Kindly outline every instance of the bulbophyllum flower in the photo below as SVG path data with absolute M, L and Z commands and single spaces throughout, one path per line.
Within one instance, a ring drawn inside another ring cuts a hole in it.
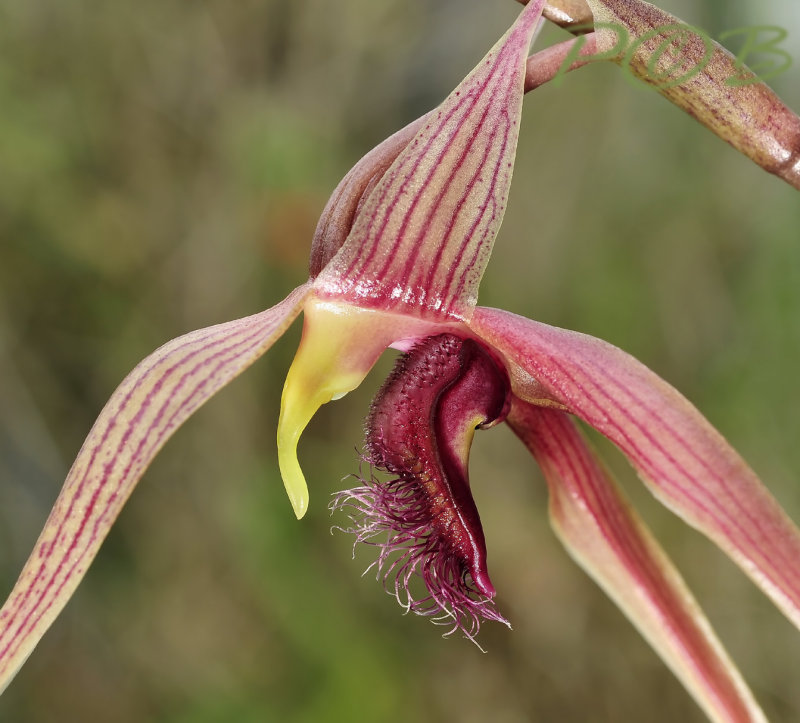
M 0 615 L 0 690 L 6 686 L 71 596 L 137 481 L 168 438 L 198 407 L 263 354 L 303 311 L 303 338 L 285 383 L 278 432 L 278 459 L 288 496 L 298 518 L 308 509 L 308 489 L 296 455 L 299 436 L 319 406 L 356 388 L 388 346 L 405 352 L 374 401 L 368 420 L 363 484 L 338 495 L 333 506 L 349 508 L 357 540 L 379 542 L 377 564 L 389 588 L 412 611 L 428 614 L 473 638 L 482 619 L 504 620 L 496 607 L 479 516 L 470 492 L 467 465 L 474 430 L 507 421 L 539 462 L 550 485 L 552 525 L 572 555 L 619 605 L 714 721 L 763 721 L 763 714 L 674 567 L 626 501 L 571 419 L 580 418 L 616 443 L 662 502 L 720 546 L 796 625 L 800 626 L 800 533 L 748 466 L 685 398 L 626 353 L 602 341 L 534 322 L 505 311 L 477 306 L 478 287 L 502 219 L 513 167 L 525 84 L 527 51 L 545 2 L 533 0 L 504 37 L 438 108 L 386 141 L 360 161 L 337 188 L 323 214 L 312 246 L 310 279 L 275 306 L 256 315 L 192 332 L 169 342 L 139 364 L 112 395 L 82 447 L 35 548 Z M 373 468 L 389 474 L 386 482 L 372 475 Z

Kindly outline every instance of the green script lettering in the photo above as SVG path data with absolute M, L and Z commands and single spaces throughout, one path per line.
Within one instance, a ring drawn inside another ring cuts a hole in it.
M 612 30 L 617 38 L 614 46 L 608 50 L 591 54 L 581 55 L 586 42 L 586 35 L 577 36 L 551 81 L 552 85 L 559 85 L 572 64 L 579 60 L 586 62 L 614 59 L 624 52 L 619 64 L 633 76 L 661 90 L 682 84 L 703 71 L 713 57 L 715 46 L 709 35 L 702 29 L 681 23 L 666 24 L 652 29 L 629 44 L 630 37 L 627 29 L 622 24 L 611 22 L 573 26 L 572 30 Z M 729 30 L 721 34 L 720 40 L 741 35 L 745 35 L 745 42 L 734 63 L 740 74 L 731 76 L 724 82 L 730 86 L 741 86 L 772 78 L 787 70 L 792 64 L 792 59 L 788 52 L 776 46 L 787 38 L 788 32 L 779 26 L 753 26 Z M 637 51 L 649 40 L 660 37 L 661 41 L 644 63 L 638 66 L 636 71 L 631 69 L 631 64 Z M 697 61 L 689 56 L 688 51 L 694 38 L 700 38 L 704 47 L 703 57 Z M 765 60 L 748 68 L 745 64 L 746 59 L 756 53 L 770 54 L 782 60 Z M 757 42 L 762 33 L 772 34 L 764 42 Z M 684 72 L 675 78 L 671 77 L 685 68 Z
M 639 37 L 628 50 L 622 62 L 622 66 L 630 70 L 630 64 L 637 50 L 642 44 L 655 37 L 663 36 L 663 40 L 648 58 L 645 68 L 648 75 L 641 74 L 642 79 L 662 90 L 682 84 L 704 70 L 713 55 L 714 48 L 713 41 L 703 30 L 681 23 L 675 23 L 657 27 Z M 702 40 L 704 48 L 704 56 L 698 61 L 694 61 L 688 55 L 686 51 L 694 36 Z M 665 56 L 676 59 L 672 63 L 659 69 L 659 61 Z M 687 70 L 677 77 L 670 79 L 673 74 L 686 66 L 687 62 L 692 63 Z
M 568 52 L 550 83 L 554 86 L 559 85 L 572 64 L 579 59 L 589 62 L 599 60 L 605 60 L 613 58 L 624 50 L 628 43 L 629 36 L 625 27 L 617 23 L 598 22 L 593 24 L 580 25 L 571 27 L 571 31 L 579 30 L 602 29 L 613 30 L 617 39 L 614 46 L 607 51 L 581 56 L 580 52 L 586 41 L 586 35 L 579 35 Z
M 744 75 L 733 75 L 726 79 L 726 85 L 737 87 L 762 81 L 773 77 L 787 70 L 792 64 L 792 59 L 788 52 L 775 46 L 787 37 L 787 31 L 779 26 L 753 26 L 728 30 L 720 35 L 720 40 L 740 35 L 746 36 L 744 45 L 736 57 L 736 67 L 742 71 Z M 782 64 L 775 60 L 768 60 L 752 65 L 752 69 L 745 66 L 746 58 L 755 53 L 767 53 L 782 59 Z M 757 44 L 757 38 L 762 31 L 773 35 L 764 42 Z

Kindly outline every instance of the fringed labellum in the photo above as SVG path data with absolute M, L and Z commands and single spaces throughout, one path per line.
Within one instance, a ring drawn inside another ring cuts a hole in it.
M 356 535 L 356 542 L 370 542 L 381 548 L 375 566 L 390 591 L 407 610 L 434 616 L 437 622 L 452 625 L 450 632 L 461 629 L 471 639 L 478 631 L 481 618 L 507 622 L 496 610 L 492 599 L 496 593 L 487 572 L 485 542 L 479 515 L 470 490 L 467 466 L 474 431 L 504 421 L 510 405 L 510 383 L 506 371 L 479 342 L 447 334 L 425 338 L 399 359 L 393 371 L 376 396 L 366 424 L 366 459 L 370 467 L 390 474 L 389 482 L 380 482 L 371 474 L 361 487 L 338 493 L 331 509 L 347 508 L 356 527 L 346 530 Z M 416 600 L 409 587 L 415 574 L 422 578 L 428 594 Z

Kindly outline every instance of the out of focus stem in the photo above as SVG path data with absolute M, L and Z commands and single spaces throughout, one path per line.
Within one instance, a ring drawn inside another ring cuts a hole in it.
M 579 48 L 582 58 L 577 59 L 571 45 L 563 43 L 528 59 L 527 91 L 563 73 L 558 63 L 576 57 L 569 69 L 597 60 L 611 60 L 682 109 L 759 166 L 800 190 L 800 118 L 758 77 L 721 45 L 696 28 L 691 27 L 678 18 L 643 0 L 552 0 L 545 7 L 543 16 L 574 34 L 590 32 L 595 50 L 593 58 L 588 43 Z M 680 64 L 691 69 L 680 79 L 672 80 L 669 73 Z M 525 6 L 529 0 L 516 0 Z

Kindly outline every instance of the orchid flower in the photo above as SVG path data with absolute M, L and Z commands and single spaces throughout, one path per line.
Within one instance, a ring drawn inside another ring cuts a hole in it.
M 474 639 L 482 619 L 503 621 L 488 572 L 486 544 L 469 486 L 468 459 L 474 431 L 506 421 L 541 465 L 550 487 L 550 515 L 554 529 L 572 555 L 622 609 L 714 721 L 764 721 L 763 714 L 673 565 L 628 503 L 572 420 L 579 418 L 612 440 L 625 454 L 658 499 L 724 550 L 796 625 L 800 626 L 800 532 L 741 458 L 684 397 L 626 353 L 597 339 L 541 324 L 502 310 L 477 307 L 478 288 L 503 216 L 515 157 L 529 46 L 543 10 L 544 0 L 534 0 L 482 61 L 437 108 L 371 151 L 342 181 L 324 210 L 311 250 L 310 279 L 275 306 L 255 315 L 189 333 L 169 342 L 141 362 L 118 387 L 96 421 L 78 455 L 34 549 L 0 615 L 0 690 L 6 687 L 75 590 L 136 483 L 165 442 L 196 409 L 268 350 L 302 311 L 303 339 L 285 381 L 278 432 L 278 460 L 289 499 L 298 519 L 308 510 L 308 488 L 296 454 L 299 436 L 320 406 L 355 389 L 389 346 L 404 352 L 369 411 L 360 484 L 335 496 L 332 507 L 348 509 L 356 540 L 377 544 L 379 577 L 402 604 Z

